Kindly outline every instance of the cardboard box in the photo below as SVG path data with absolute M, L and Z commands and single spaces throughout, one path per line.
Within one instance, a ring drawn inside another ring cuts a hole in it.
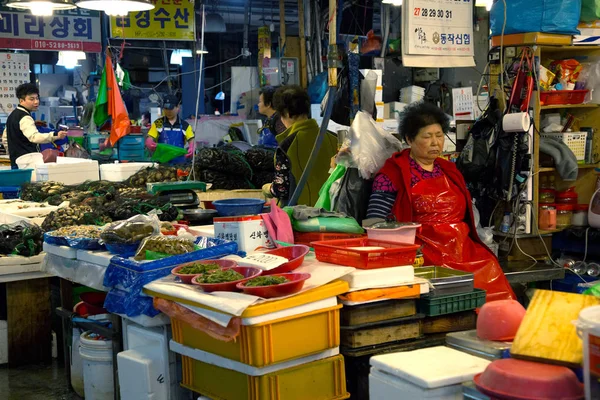
M 218 217 L 214 218 L 214 225 L 215 237 L 220 239 L 229 240 L 237 242 L 239 251 L 252 252 L 262 247 L 270 248 L 274 248 L 275 246 L 269 235 L 268 231 L 260 214 L 253 216 L 223 217 Z

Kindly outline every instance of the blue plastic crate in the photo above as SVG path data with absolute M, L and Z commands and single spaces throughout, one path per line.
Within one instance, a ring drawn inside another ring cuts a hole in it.
M 32 172 L 33 174 L 33 169 L 18 169 L 14 170 L 0 170 L 0 182 L 5 186 L 21 186 L 22 184 L 31 182 Z
M 119 147 L 133 147 L 142 146 L 143 148 L 144 142 L 144 137 L 141 135 L 128 135 L 123 137 L 118 141 Z
M 0 199 L 18 199 L 20 194 L 20 186 L 4 186 L 0 187 Z

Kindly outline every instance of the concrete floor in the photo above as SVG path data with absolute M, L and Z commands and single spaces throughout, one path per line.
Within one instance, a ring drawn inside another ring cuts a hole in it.
M 54 360 L 50 365 L 40 365 L 15 368 L 0 367 L 0 398 L 3 400 L 80 400 L 81 398 L 71 391 L 65 375 L 64 369 Z

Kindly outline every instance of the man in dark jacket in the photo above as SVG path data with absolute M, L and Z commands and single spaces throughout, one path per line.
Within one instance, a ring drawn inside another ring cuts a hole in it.
M 8 151 L 10 158 L 12 168 L 17 169 L 16 159 L 21 156 L 30 153 L 39 152 L 39 144 L 48 143 L 63 139 L 67 136 L 67 132 L 63 131 L 46 133 L 40 133 L 37 128 L 34 120 L 30 112 L 37 111 L 39 104 L 39 91 L 36 85 L 31 83 L 26 83 L 17 87 L 16 91 L 16 95 L 19 101 L 19 106 L 8 116 L 5 129 L 3 134 L 4 146 L 8 145 Z

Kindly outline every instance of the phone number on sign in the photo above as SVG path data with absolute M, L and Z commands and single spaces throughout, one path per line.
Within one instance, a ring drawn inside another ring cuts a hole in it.
M 42 40 L 32 40 L 32 49 L 50 49 L 65 50 L 69 50 L 82 51 L 83 50 L 81 42 L 62 41 Z
M 432 18 L 442 18 L 451 19 L 452 17 L 453 11 L 451 10 L 436 9 L 420 8 L 416 7 L 414 10 L 414 16 L 418 16 Z

